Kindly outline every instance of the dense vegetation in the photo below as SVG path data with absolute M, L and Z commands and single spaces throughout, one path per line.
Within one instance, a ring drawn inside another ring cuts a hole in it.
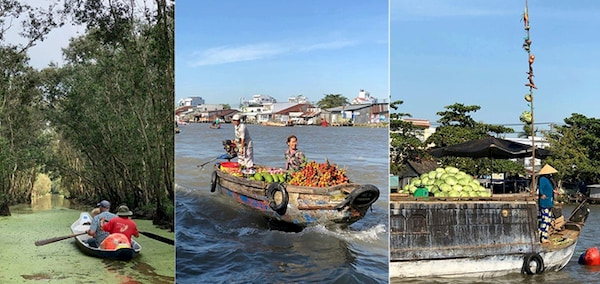
M 4 13 L 1 21 L 7 21 L 31 13 L 38 13 L 26 23 L 33 35 L 23 35 L 30 41 L 21 45 L 4 43 L 0 48 L 2 67 L 0 118 L 0 204 L 7 205 L 31 200 L 34 181 L 40 172 L 52 177 L 54 191 L 59 191 L 84 203 L 93 203 L 105 198 L 116 204 L 127 203 L 135 212 L 172 223 L 174 194 L 173 181 L 173 131 L 172 127 L 174 98 L 174 4 L 168 0 L 132 1 L 71 0 L 57 1 L 48 9 L 35 9 L 10 0 L 0 0 L 3 9 L 9 9 L 12 13 Z M 73 39 L 63 51 L 66 62 L 60 66 L 53 64 L 41 71 L 28 66 L 27 50 L 41 40 L 54 28 L 61 25 L 66 21 L 86 27 L 85 33 Z

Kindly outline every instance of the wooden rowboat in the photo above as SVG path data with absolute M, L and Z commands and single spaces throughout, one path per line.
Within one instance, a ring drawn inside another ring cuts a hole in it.
M 578 239 L 589 211 L 583 203 L 573 211 L 570 217 L 561 217 L 559 222 L 554 223 L 550 231 L 549 243 L 540 243 L 538 229 L 538 207 L 536 199 L 528 194 L 503 194 L 491 197 L 479 198 L 456 198 L 414 197 L 390 194 L 390 277 L 396 278 L 439 277 L 474 277 L 483 278 L 500 276 L 513 273 L 538 274 L 550 271 L 558 271 L 565 267 L 573 255 Z
M 301 226 L 316 224 L 330 225 L 337 224 L 349 225 L 363 218 L 370 207 L 378 198 L 380 193 L 378 188 L 369 184 L 363 184 L 347 183 L 329 187 L 313 187 L 295 186 L 283 183 L 250 180 L 244 177 L 235 176 L 221 170 L 217 164 L 211 178 L 211 193 L 216 191 L 234 199 L 238 202 L 256 210 L 268 218 Z
M 101 258 L 124 260 L 128 260 L 137 256 L 140 252 L 142 248 L 141 245 L 132 239 L 131 242 L 131 248 L 121 248 L 114 250 L 109 250 L 91 247 L 85 241 L 91 237 L 86 234 L 75 236 L 76 240 L 76 244 L 82 252 L 88 255 Z M 71 226 L 71 230 L 73 234 L 78 234 L 87 231 L 90 227 L 92 220 L 92 218 L 88 212 L 81 212 L 79 218 Z

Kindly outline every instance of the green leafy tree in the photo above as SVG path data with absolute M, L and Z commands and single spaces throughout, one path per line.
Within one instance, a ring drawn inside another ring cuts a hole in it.
M 87 26 L 87 33 L 72 40 L 64 55 L 67 62 L 64 67 L 45 70 L 48 96 L 48 117 L 61 140 L 54 149 L 65 157 L 55 164 L 64 181 L 77 182 L 77 186 L 71 187 L 70 195 L 85 200 L 96 201 L 100 198 L 110 199 L 115 204 L 126 203 L 136 211 L 154 216 L 156 220 L 165 220 L 172 224 L 174 195 L 173 140 L 174 70 L 173 66 L 174 34 L 174 7 L 170 1 L 155 0 L 156 10 L 148 10 L 149 3 L 119 1 L 109 2 L 97 0 L 65 0 L 65 13 L 72 16 L 76 24 Z
M 417 134 L 420 130 L 410 122 L 402 120 L 403 117 L 410 117 L 412 116 L 408 113 L 395 112 L 390 114 L 390 172 L 393 174 L 399 174 L 404 168 L 407 160 L 417 161 L 423 158 L 430 158 L 425 149 L 425 144 L 419 139 Z M 403 102 L 401 100 L 390 103 L 390 108 L 397 110 Z
M 514 129 L 498 125 L 493 125 L 475 121 L 470 114 L 480 109 L 480 106 L 473 105 L 469 106 L 460 103 L 456 103 L 452 105 L 446 106 L 446 110 L 437 113 L 441 118 L 437 121 L 441 124 L 436 130 L 426 141 L 427 144 L 433 144 L 437 147 L 444 147 L 482 138 L 494 134 L 513 133 Z M 488 158 L 474 159 L 470 158 L 450 157 L 443 157 L 438 160 L 445 166 L 451 165 L 460 169 L 473 175 L 487 175 L 491 173 L 507 173 L 511 175 L 522 174 L 524 170 L 523 166 L 512 161 L 504 160 L 492 160 Z
M 588 183 L 600 183 L 600 120 L 595 118 L 589 118 L 580 114 L 575 113 L 570 117 L 564 119 L 565 124 L 554 127 L 546 136 L 547 140 L 550 145 L 549 149 L 552 155 L 545 161 L 558 170 L 557 179 L 563 181 L 570 181 L 574 182 L 582 180 Z
M 0 59 L 2 71 L 0 75 L 0 215 L 11 215 L 7 205 L 30 201 L 34 183 L 38 173 L 44 171 L 44 164 L 48 158 L 47 153 L 49 142 L 49 137 L 45 131 L 45 126 L 41 111 L 42 97 L 39 87 L 40 81 L 39 72 L 29 66 L 28 50 L 44 39 L 52 29 L 63 24 L 56 21 L 55 4 L 51 2 L 49 8 L 34 8 L 22 1 L 10 0 L 0 0 L 2 11 L 0 18 Z M 14 28 L 19 28 L 20 43 L 6 41 L 7 34 Z M 22 27 L 14 25 L 20 21 Z
M 317 106 L 320 108 L 324 109 L 336 107 L 346 105 L 349 103 L 348 99 L 340 94 L 325 94 L 324 98 L 317 102 Z

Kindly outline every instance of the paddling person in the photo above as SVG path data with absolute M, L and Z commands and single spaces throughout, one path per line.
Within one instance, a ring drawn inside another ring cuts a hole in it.
M 240 122 L 240 118 L 241 118 L 239 114 L 235 114 L 232 119 L 232 121 L 235 127 L 234 129 L 235 139 L 238 149 L 238 163 L 244 167 L 249 169 L 254 167 L 253 154 L 253 143 L 248 130 L 245 124 Z
M 91 226 L 87 232 L 87 234 L 91 236 L 91 238 L 87 239 L 86 242 L 89 246 L 97 248 L 102 241 L 110 234 L 102 229 L 101 220 L 110 220 L 117 216 L 109 211 L 110 209 L 110 202 L 106 201 L 107 200 L 103 200 L 96 205 L 100 211 L 100 213 L 93 217 Z
M 91 212 L 91 214 L 92 218 L 96 216 L 101 213 L 101 212 L 100 208 L 96 207 L 98 208 L 94 208 Z
M 539 185 L 538 189 L 539 197 L 539 204 L 541 216 L 540 231 L 540 241 L 543 243 L 551 242 L 548 240 L 549 234 L 549 230 L 551 223 L 551 212 L 553 207 L 554 201 L 554 183 L 550 174 L 557 173 L 557 170 L 547 164 L 538 172 L 539 178 Z
M 117 210 L 117 217 L 113 218 L 106 222 L 102 222 L 102 227 L 104 231 L 110 233 L 110 236 L 102 243 L 102 247 L 109 249 L 113 249 L 117 246 L 123 242 L 123 237 L 128 243 L 126 244 L 130 245 L 132 235 L 139 239 L 139 232 L 136 223 L 132 220 L 130 218 L 133 214 L 126 205 L 120 205 Z M 115 247 L 111 247 L 108 243 L 113 242 Z
M 298 142 L 296 135 L 290 135 L 287 139 L 288 148 L 285 152 L 285 157 L 286 161 L 285 168 L 286 171 L 298 171 L 302 169 L 307 163 L 307 159 L 303 153 L 297 149 Z

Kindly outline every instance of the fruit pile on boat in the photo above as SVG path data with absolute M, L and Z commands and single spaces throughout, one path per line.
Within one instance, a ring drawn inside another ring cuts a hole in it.
M 401 193 L 406 193 L 418 196 L 418 194 L 414 194 L 420 189 L 427 188 L 429 195 L 436 197 L 490 197 L 492 193 L 478 182 L 480 181 L 452 166 L 444 167 L 446 168 L 441 167 L 415 178 L 411 179 L 410 183 L 404 186 L 400 192 Z
M 258 167 L 253 175 L 251 175 L 247 178 L 251 180 L 264 181 L 268 183 L 274 182 L 285 183 L 287 180 L 287 178 L 285 170 L 281 168 Z
M 248 178 L 249 180 L 262 181 L 269 183 L 275 182 L 284 183 L 297 186 L 318 187 L 328 187 L 350 182 L 345 169 L 339 168 L 336 164 L 332 164 L 328 160 L 324 163 L 318 163 L 315 161 L 308 162 L 301 170 L 293 172 L 286 172 L 283 168 L 278 168 L 258 166 L 251 170 L 245 169 L 244 171 L 237 162 L 222 162 L 219 169 L 224 172 L 234 176 Z
M 347 177 L 345 169 L 341 169 L 335 164 L 331 164 L 327 159 L 325 163 L 318 163 L 315 161 L 310 161 L 299 171 L 293 172 L 291 175 L 291 179 L 287 182 L 291 185 L 314 187 L 327 187 L 347 183 L 349 183 L 349 178 Z

